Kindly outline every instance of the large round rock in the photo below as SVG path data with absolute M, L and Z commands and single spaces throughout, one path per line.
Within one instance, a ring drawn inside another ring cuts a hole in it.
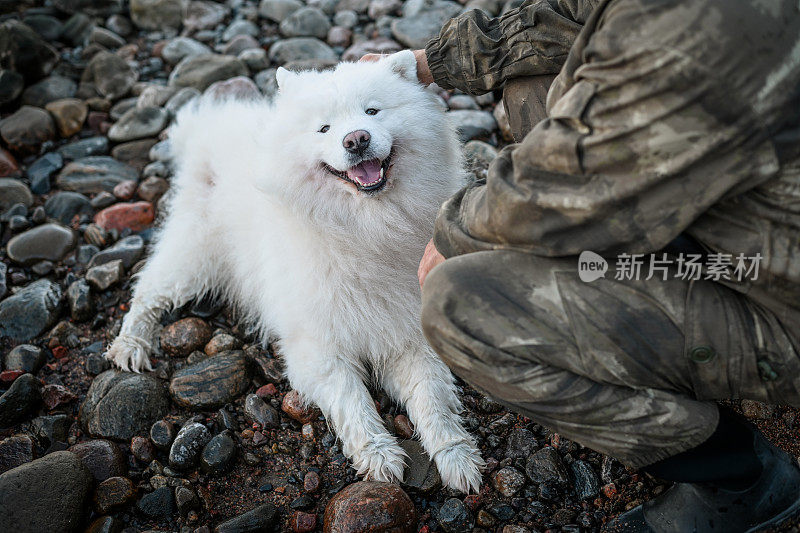
M 398 486 L 394 484 L 370 481 L 363 481 L 348 486 L 332 498 L 325 509 L 324 520 L 324 532 L 329 533 L 363 533 L 379 531 L 391 531 L 399 533 L 412 533 L 416 531 L 416 515 L 413 503 L 407 494 Z
M 101 374 L 95 378 L 80 409 L 80 419 L 87 432 L 94 437 L 106 438 L 118 440 L 129 440 L 136 434 L 146 434 L 153 422 L 163 417 L 168 412 L 169 400 L 165 388 L 160 381 L 148 375 L 135 374 L 110 370 Z
M 248 387 L 250 379 L 247 359 L 241 350 L 222 353 L 191 365 L 186 366 L 174 373 L 170 386 L 170 391 L 176 402 L 182 406 L 197 409 L 208 409 L 220 407 L 244 393 Z
M 171 73 L 169 79 L 169 85 L 173 87 L 194 87 L 202 92 L 214 82 L 238 76 L 246 76 L 248 73 L 246 65 L 240 60 L 232 56 L 212 54 L 199 54 L 182 60 Z
M 57 531 L 61 532 L 78 531 L 83 520 L 84 512 L 88 505 L 93 479 L 91 473 L 75 454 L 65 451 L 57 451 L 31 462 L 19 466 L 0 475 L 0 522 L 7 531 L 24 532 L 33 532 Z
M 7 336 L 22 341 L 26 341 L 35 337 L 54 324 L 59 315 L 62 292 L 59 285 L 46 279 L 41 279 L 28 285 L 13 295 L 0 302 L 0 336 Z
M 76 240 L 73 232 L 69 229 L 57 224 L 50 223 L 41 225 L 13 237 L 7 244 L 7 252 L 10 259 L 18 264 L 29 265 L 42 260 L 58 261 L 75 246 Z

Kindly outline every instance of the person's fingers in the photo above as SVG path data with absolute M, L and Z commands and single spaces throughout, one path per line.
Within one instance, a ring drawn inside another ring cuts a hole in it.
M 383 56 L 382 54 L 370 53 L 363 55 L 359 60 L 361 62 L 375 62 L 381 59 Z

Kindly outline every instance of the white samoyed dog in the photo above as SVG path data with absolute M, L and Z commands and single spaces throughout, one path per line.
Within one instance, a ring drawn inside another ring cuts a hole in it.
M 201 101 L 180 112 L 170 136 L 176 167 L 171 202 L 151 256 L 138 276 L 129 311 L 106 356 L 124 370 L 148 369 L 162 312 L 210 292 L 224 297 L 258 328 L 264 341 L 277 338 L 291 385 L 309 401 L 318 405 L 341 439 L 343 451 L 359 474 L 381 481 L 402 480 L 405 453 L 384 426 L 364 382 L 371 378 L 406 408 L 424 448 L 436 464 L 445 485 L 461 491 L 478 490 L 482 461 L 474 442 L 459 421 L 461 407 L 451 372 L 425 341 L 420 324 L 420 291 L 416 275 L 419 257 L 431 235 L 438 207 L 466 181 L 459 141 L 436 97 L 417 83 L 416 61 L 408 50 L 372 63 L 342 63 L 334 71 L 293 73 L 281 68 L 276 72 L 279 89 L 274 101 Z

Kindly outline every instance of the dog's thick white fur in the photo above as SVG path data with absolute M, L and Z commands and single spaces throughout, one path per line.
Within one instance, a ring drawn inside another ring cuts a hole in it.
M 153 253 L 139 275 L 129 313 L 106 356 L 124 370 L 147 370 L 161 313 L 210 292 L 228 298 L 267 338 L 278 338 L 290 382 L 307 400 L 316 403 L 335 429 L 357 473 L 382 481 L 402 480 L 405 454 L 394 437 L 384 428 L 364 381 L 373 378 L 397 401 L 405 405 L 425 450 L 435 462 L 445 485 L 465 492 L 479 489 L 482 460 L 472 438 L 462 427 L 458 414 L 461 408 L 450 371 L 424 340 L 420 324 L 420 293 L 416 274 L 419 258 L 432 232 L 434 219 L 441 203 L 465 182 L 461 151 L 454 130 L 434 96 L 417 83 L 414 55 L 406 50 L 374 63 L 342 64 L 330 72 L 278 73 L 279 91 L 274 102 L 202 101 L 181 112 L 169 136 L 177 167 L 169 209 Z M 379 191 L 365 191 L 334 172 L 345 171 L 363 160 L 392 161 Z M 362 153 L 350 153 L 343 144 L 344 136 L 353 131 L 367 131 L 372 139 Z

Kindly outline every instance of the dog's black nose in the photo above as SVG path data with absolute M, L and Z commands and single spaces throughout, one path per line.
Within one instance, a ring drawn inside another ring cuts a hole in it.
M 371 137 L 368 131 L 362 130 L 357 130 L 347 134 L 343 140 L 343 147 L 349 152 L 355 154 L 361 154 L 369 145 Z

